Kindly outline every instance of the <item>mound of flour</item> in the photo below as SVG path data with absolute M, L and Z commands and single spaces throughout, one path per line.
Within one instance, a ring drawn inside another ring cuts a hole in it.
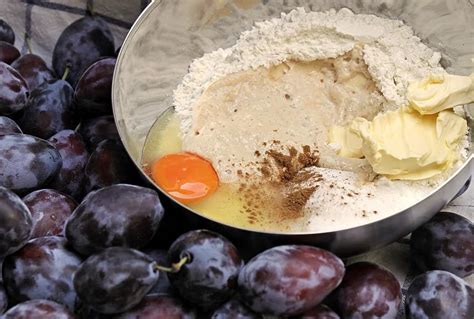
M 386 109 L 394 109 L 407 103 L 405 93 L 409 82 L 433 72 L 445 72 L 439 64 L 441 55 L 424 45 L 419 38 L 415 36 L 413 30 L 401 21 L 381 18 L 374 15 L 355 14 L 348 9 L 332 10 L 325 12 L 307 12 L 301 7 L 286 14 L 282 13 L 280 18 L 256 23 L 251 30 L 243 32 L 235 45 L 226 49 L 219 49 L 193 61 L 186 76 L 174 92 L 174 104 L 176 112 L 180 116 L 182 133 L 188 134 L 192 125 L 193 107 L 200 96 L 211 84 L 229 74 L 265 66 L 272 66 L 287 60 L 312 61 L 317 59 L 334 58 L 351 50 L 358 42 L 364 45 L 364 59 L 375 82 L 387 101 Z

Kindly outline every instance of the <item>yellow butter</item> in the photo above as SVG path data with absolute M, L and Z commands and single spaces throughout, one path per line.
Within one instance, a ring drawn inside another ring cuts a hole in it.
M 339 126 L 335 126 L 330 128 L 328 136 L 329 144 L 335 145 L 337 149 L 336 151 L 337 155 L 344 157 L 351 158 L 361 158 L 364 156 L 362 152 L 362 139 L 358 135 L 351 131 L 349 127 Z
M 474 101 L 474 73 L 469 76 L 465 76 L 442 74 L 430 75 L 421 80 L 411 83 L 408 88 L 407 95 L 410 106 L 422 114 L 434 114 L 453 107 L 459 105 L 467 104 Z
M 431 177 L 451 167 L 459 158 L 458 144 L 467 131 L 467 124 L 465 119 L 450 111 L 446 111 L 431 115 L 422 115 L 406 106 L 396 110 L 377 115 L 371 122 L 361 118 L 356 118 L 349 126 L 350 130 L 362 139 L 362 152 L 377 174 L 384 175 L 391 179 L 418 180 Z
M 454 111 L 444 111 L 439 113 L 437 120 L 437 130 L 438 138 L 444 141 L 450 149 L 456 148 L 466 134 L 468 129 L 466 120 L 453 112 Z

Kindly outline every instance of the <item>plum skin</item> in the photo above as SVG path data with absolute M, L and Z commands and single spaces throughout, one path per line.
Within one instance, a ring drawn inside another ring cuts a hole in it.
M 30 300 L 19 304 L 13 307 L 6 312 L 2 318 L 6 319 L 73 319 L 77 318 L 66 308 L 62 305 L 52 301 L 39 299 L 34 300 Z
M 31 235 L 33 227 L 33 220 L 29 209 L 17 195 L 8 189 L 0 186 L 0 266 L 3 258 L 19 250 L 29 239 Z
M 441 212 L 434 216 L 432 219 L 412 233 L 410 241 L 410 250 L 412 259 L 417 266 L 423 271 L 432 270 L 445 270 L 461 277 L 466 277 L 474 273 L 474 226 L 472 222 L 466 218 L 456 214 L 447 212 Z
M 35 299 L 46 299 L 55 301 L 73 309 L 76 297 L 72 282 L 73 274 L 82 262 L 82 258 L 69 248 L 65 238 L 56 236 L 50 236 L 32 239 L 21 249 L 5 259 L 3 267 L 3 275 L 5 288 L 11 301 L 20 302 Z
M 75 210 L 66 223 L 65 234 L 69 241 L 76 251 L 87 256 L 98 252 L 106 248 L 114 246 L 128 247 L 137 249 L 145 247 L 155 234 L 157 230 L 164 213 L 163 207 L 156 191 L 142 187 L 124 184 L 116 184 L 88 194 L 82 202 Z
M 117 316 L 116 319 L 154 319 L 159 318 L 194 319 L 198 318 L 196 310 L 186 305 L 179 299 L 171 295 L 163 294 L 151 294 L 144 297 L 140 304 L 128 311 Z
M 46 141 L 33 136 L 22 134 L 10 134 L 6 135 L 0 135 L 0 166 L 5 168 L 0 176 L 0 186 L 8 188 L 16 193 L 23 194 L 33 191 L 45 185 L 53 179 L 58 173 L 62 166 L 62 159 L 59 152 L 53 145 Z
M 474 291 L 465 281 L 453 274 L 446 271 L 435 270 L 426 272 L 416 277 L 409 286 L 406 296 L 405 308 L 406 308 L 407 319 L 469 319 L 474 318 Z
M 67 218 L 72 214 L 73 210 L 77 207 L 77 203 L 70 197 L 52 189 L 43 189 L 32 192 L 23 198 L 23 202 L 26 204 L 30 211 L 34 222 L 33 230 L 31 236 L 33 238 L 49 236 L 62 236 Z
M 208 230 L 195 230 L 184 234 L 177 238 L 170 248 L 168 254 L 170 262 L 177 263 L 186 256 L 188 258 L 187 262 L 183 265 L 177 273 L 168 273 L 168 277 L 173 288 L 186 300 L 205 310 L 212 309 L 228 300 L 236 291 L 238 274 L 243 264 L 236 247 L 228 240 L 224 237 Z
M 360 317 L 363 318 L 375 318 L 394 319 L 396 317 L 401 300 L 401 287 L 396 277 L 389 271 L 375 264 L 368 262 L 358 262 L 348 266 L 343 281 L 336 291 L 338 307 L 343 318 L 354 318 Z
M 140 303 L 140 302 L 156 283 L 159 277 L 159 273 L 156 267 L 156 263 L 148 256 L 134 249 L 118 247 L 112 247 L 106 249 L 99 253 L 91 256 L 79 267 L 74 276 L 74 287 L 80 299 L 87 305 L 100 313 L 109 314 L 116 314 L 127 311 Z
M 318 304 L 341 283 L 345 270 L 343 262 L 336 256 L 325 250 L 309 246 L 286 245 L 272 248 L 256 256 L 245 265 L 239 275 L 238 283 L 241 298 L 251 309 L 259 313 L 283 316 L 291 316 L 298 315 L 312 308 Z

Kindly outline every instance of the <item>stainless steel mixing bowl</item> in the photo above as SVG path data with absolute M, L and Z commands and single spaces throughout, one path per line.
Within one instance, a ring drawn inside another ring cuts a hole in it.
M 118 60 L 113 83 L 113 106 L 116 122 L 124 145 L 137 166 L 141 169 L 140 164 L 141 151 L 148 131 L 158 116 L 171 106 L 173 90 L 180 82 L 192 60 L 218 48 L 232 46 L 242 30 L 250 29 L 254 22 L 276 17 L 297 7 L 304 7 L 308 10 L 321 11 L 346 7 L 357 13 L 366 13 L 405 20 L 423 41 L 443 54 L 442 64 L 449 72 L 457 74 L 470 74 L 474 66 L 471 60 L 474 56 L 474 6 L 472 1 L 465 0 L 361 1 L 301 0 L 165 0 L 152 2 L 135 23 L 123 45 Z M 456 196 L 470 180 L 474 167 L 473 154 L 453 176 L 424 199 L 411 207 L 392 216 L 363 226 L 323 233 L 306 232 L 294 233 L 273 233 L 249 231 L 214 221 L 175 202 L 160 190 L 168 207 L 168 218 L 177 225 L 187 228 L 209 228 L 220 232 L 252 253 L 283 243 L 302 243 L 324 247 L 342 256 L 351 256 L 386 245 L 408 234 L 425 222 Z M 468 113 L 474 114 L 468 106 Z

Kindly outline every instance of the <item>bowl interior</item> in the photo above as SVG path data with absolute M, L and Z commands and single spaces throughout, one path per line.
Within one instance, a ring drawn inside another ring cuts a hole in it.
M 279 17 L 282 12 L 288 12 L 298 7 L 303 7 L 307 10 L 322 11 L 347 7 L 357 13 L 371 14 L 391 18 L 400 19 L 413 28 L 418 36 L 430 47 L 442 53 L 442 65 L 451 73 L 466 75 L 474 70 L 474 4 L 468 0 L 425 0 L 399 1 L 303 0 L 163 0 L 153 2 L 143 13 L 132 28 L 122 47 L 115 72 L 113 88 L 113 109 L 118 129 L 127 150 L 135 163 L 139 166 L 143 147 L 147 133 L 159 115 L 172 106 L 173 91 L 185 75 L 192 60 L 219 48 L 225 48 L 233 45 L 242 31 L 250 29 L 255 22 Z M 474 114 L 474 109 L 472 104 L 468 109 L 468 113 Z

